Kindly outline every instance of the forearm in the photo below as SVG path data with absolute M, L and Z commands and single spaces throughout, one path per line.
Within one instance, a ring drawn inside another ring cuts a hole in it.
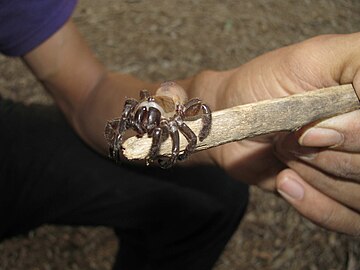
M 24 60 L 37 78 L 43 83 L 45 87 L 53 96 L 56 102 L 66 114 L 70 118 L 77 109 L 79 105 L 82 105 L 89 93 L 102 79 L 105 75 L 106 71 L 102 64 L 95 58 L 80 36 L 72 23 L 68 21 L 60 30 L 39 46 L 24 56 Z
M 127 96 L 132 96 L 136 88 L 140 87 L 140 89 L 148 86 L 147 84 L 128 75 L 125 75 L 118 79 L 120 84 L 115 85 L 109 81 L 112 75 L 108 72 L 104 66 L 99 62 L 78 32 L 74 24 L 70 21 L 45 42 L 24 56 L 24 60 L 38 79 L 42 82 L 45 87 L 52 95 L 59 106 L 66 116 L 70 123 L 84 140 L 99 151 L 104 152 L 102 133 L 106 120 L 115 117 L 119 112 L 123 99 Z M 120 105 L 114 106 L 115 101 Z

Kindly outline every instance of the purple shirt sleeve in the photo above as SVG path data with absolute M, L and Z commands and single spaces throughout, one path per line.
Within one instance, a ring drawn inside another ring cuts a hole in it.
M 32 50 L 43 42 L 64 25 L 71 15 L 76 5 L 77 0 L 0 0 L 0 52 L 10 56 L 21 56 Z

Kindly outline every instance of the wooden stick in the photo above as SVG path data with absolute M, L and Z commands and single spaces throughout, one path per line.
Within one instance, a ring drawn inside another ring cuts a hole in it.
M 209 136 L 203 141 L 198 143 L 196 147 L 196 151 L 207 149 L 213 147 L 227 143 L 270 133 L 282 131 L 293 131 L 309 123 L 341 114 L 355 110 L 360 108 L 359 100 L 352 85 L 348 84 L 311 91 L 282 98 L 267 100 L 255 103 L 237 106 L 212 113 L 212 127 Z M 144 159 L 148 154 L 152 141 L 152 139 L 145 136 L 142 138 L 131 137 L 122 144 L 124 148 L 123 153 L 128 159 Z M 187 121 L 186 123 L 197 135 L 202 127 L 201 118 L 194 121 Z M 170 155 L 172 144 L 169 138 L 162 145 L 160 151 L 160 155 Z M 185 137 L 181 136 L 180 147 L 182 152 L 187 144 Z

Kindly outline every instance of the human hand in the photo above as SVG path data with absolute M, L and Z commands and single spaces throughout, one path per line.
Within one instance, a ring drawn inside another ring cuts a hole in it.
M 212 154 L 215 161 L 225 168 L 235 177 L 271 190 L 277 188 L 281 193 L 299 212 L 313 221 L 327 228 L 355 235 L 359 235 L 359 193 L 359 186 L 358 153 L 360 149 L 359 141 L 356 136 L 359 130 L 359 112 L 354 112 L 323 122 L 319 126 L 332 128 L 341 132 L 343 140 L 336 148 L 324 150 L 318 148 L 307 150 L 304 154 L 311 152 L 313 158 L 316 152 L 316 158 L 306 161 L 299 158 L 300 149 L 304 149 L 297 144 L 298 137 L 303 145 L 315 147 L 328 147 L 334 144 L 334 137 L 320 133 L 316 134 L 312 133 L 312 138 L 301 136 L 306 129 L 286 136 L 277 142 L 276 153 L 272 150 L 272 142 L 275 136 L 269 136 L 260 140 L 245 141 L 228 144 L 214 149 Z M 208 98 L 216 109 L 293 94 L 308 90 L 353 82 L 355 89 L 360 89 L 360 53 L 356 51 L 360 44 L 360 34 L 322 36 L 263 55 L 237 69 L 223 73 L 204 74 L 205 88 L 208 93 L 218 93 Z M 296 200 L 285 194 L 286 188 L 290 188 L 291 178 L 303 189 L 294 189 Z M 218 92 L 209 90 L 213 86 L 218 88 Z M 284 169 L 282 163 L 292 169 Z M 308 130 L 307 135 L 311 135 Z
M 196 77 L 192 85 L 193 89 L 198 89 L 198 95 L 215 110 L 231 107 L 237 105 L 294 94 L 314 89 L 355 82 L 355 77 L 360 78 L 358 71 L 360 64 L 360 53 L 356 50 L 360 44 L 360 33 L 349 35 L 334 35 L 320 36 L 301 43 L 279 49 L 263 55 L 236 69 L 224 72 L 205 72 Z M 224 168 L 234 177 L 251 184 L 255 184 L 265 189 L 276 190 L 275 180 L 278 173 L 285 168 L 284 164 L 277 158 L 273 151 L 273 135 L 260 138 L 227 144 L 210 150 L 210 154 L 215 162 Z
M 321 226 L 344 233 L 360 236 L 360 120 L 360 110 L 328 119 L 313 126 L 305 127 L 297 132 L 284 136 L 278 140 L 276 146 L 278 157 L 290 168 L 281 172 L 277 178 L 277 188 L 282 196 L 303 215 Z

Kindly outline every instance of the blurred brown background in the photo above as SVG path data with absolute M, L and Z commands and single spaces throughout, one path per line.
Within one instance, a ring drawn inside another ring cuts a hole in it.
M 267 51 L 321 34 L 336 33 L 346 33 L 360 31 L 360 0 L 255 0 L 249 1 L 219 0 L 130 0 L 126 1 L 112 0 L 95 1 L 81 0 L 74 15 L 74 20 L 85 37 L 98 56 L 110 69 L 132 73 L 144 79 L 162 81 L 189 76 L 203 69 L 227 69 L 238 66 L 254 57 Z M 360 269 L 360 241 L 341 235 L 323 230 L 302 218 L 285 203 L 274 195 L 264 193 L 256 188 L 251 188 L 252 197 L 247 215 L 217 263 L 216 270 L 244 269 L 342 269 L 351 270 Z M 105 228 L 79 228 L 44 226 L 26 236 L 10 239 L 0 244 L 0 270 L 17 269 L 110 269 L 118 245 L 112 230 Z M 28 103 L 52 103 L 51 99 L 22 64 L 19 59 L 11 59 L 0 56 L 0 93 L 5 97 Z

